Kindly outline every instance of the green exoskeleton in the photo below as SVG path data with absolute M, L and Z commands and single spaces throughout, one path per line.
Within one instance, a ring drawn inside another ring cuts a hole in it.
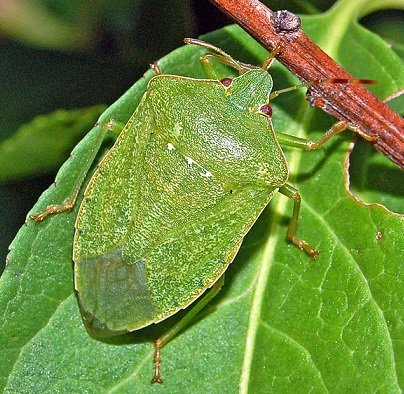
M 280 144 L 306 149 L 317 148 L 348 125 L 343 122 L 336 123 L 317 143 L 273 131 L 270 101 L 281 93 L 297 87 L 271 93 L 273 82 L 268 70 L 277 52 L 272 52 L 261 68 L 239 62 L 218 48 L 198 40 L 186 39 L 186 43 L 198 45 L 212 50 L 200 58 L 208 79 L 196 79 L 173 75 L 163 75 L 155 65 L 156 76 L 152 78 L 140 104 L 121 132 L 114 146 L 103 159 L 88 185 L 76 222 L 73 257 L 75 264 L 75 284 L 83 317 L 89 330 L 99 335 L 112 335 L 133 331 L 165 319 L 198 300 L 189 313 L 166 334 L 155 342 L 155 373 L 152 382 L 160 382 L 160 349 L 183 328 L 219 291 L 224 279 L 224 273 L 236 255 L 246 234 L 275 194 L 279 192 L 293 200 L 294 208 L 287 235 L 292 242 L 315 259 L 318 251 L 296 235 L 300 204 L 300 197 L 296 189 L 286 183 L 290 172 Z M 79 179 L 70 199 L 62 205 L 50 207 L 33 218 L 38 222 L 51 213 L 71 209 L 82 185 Z M 233 79 L 223 78 L 216 72 L 212 60 L 221 62 L 238 70 L 239 76 Z M 335 79 L 308 83 L 301 86 L 324 82 L 355 83 L 364 81 Z M 96 153 L 89 152 L 88 166 L 83 169 L 82 180 Z M 100 141 L 109 126 L 105 125 L 100 135 Z

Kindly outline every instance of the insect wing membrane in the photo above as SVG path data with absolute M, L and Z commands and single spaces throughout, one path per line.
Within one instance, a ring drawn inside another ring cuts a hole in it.
M 93 328 L 97 334 L 111 334 L 105 324 L 107 319 L 103 310 L 116 307 L 116 315 L 119 316 L 120 308 L 125 308 L 124 303 L 119 303 L 118 298 L 123 296 L 128 287 L 134 289 L 126 283 L 127 277 L 143 277 L 136 273 L 137 266 L 128 266 L 122 263 L 122 248 L 130 228 L 133 214 L 133 208 L 136 204 L 139 191 L 136 187 L 146 146 L 150 133 L 143 119 L 150 117 L 145 95 L 134 114 L 122 131 L 114 146 L 103 159 L 88 186 L 77 218 L 73 252 L 73 259 L 75 263 L 75 284 L 84 317 L 88 328 Z M 149 317 L 153 314 L 147 302 L 148 293 L 140 293 L 145 286 L 136 286 L 137 293 L 133 294 L 134 303 L 142 315 Z M 109 296 L 110 300 L 106 299 L 105 295 Z
M 108 334 L 135 330 L 168 317 L 191 303 L 218 279 L 233 259 L 245 235 L 277 190 L 264 184 L 239 183 L 233 188 L 237 171 L 233 173 L 231 183 L 226 179 L 220 159 L 207 159 L 202 155 L 187 156 L 193 152 L 206 151 L 205 142 L 215 138 L 215 130 L 210 130 L 207 136 L 203 130 L 183 130 L 187 122 L 181 123 L 175 112 L 158 111 L 165 97 L 171 93 L 169 85 L 161 82 L 159 87 L 151 87 L 113 148 L 100 165 L 88 188 L 78 217 L 75 241 L 76 285 L 82 310 L 89 327 L 99 334 Z M 192 111 L 197 106 L 198 86 L 206 87 L 194 80 L 176 77 L 189 85 L 195 81 L 194 94 L 177 98 Z M 189 131 L 189 151 L 183 140 Z M 213 92 L 222 95 L 215 86 Z M 167 125 L 171 125 L 171 131 L 167 133 Z M 211 103 L 217 103 L 214 96 Z

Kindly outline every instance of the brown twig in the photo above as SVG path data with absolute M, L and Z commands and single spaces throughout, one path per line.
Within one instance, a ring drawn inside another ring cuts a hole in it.
M 287 11 L 281 11 L 273 12 L 257 0 L 209 0 L 231 18 L 270 51 L 277 47 L 282 48 L 276 58 L 302 81 L 306 82 L 326 78 L 340 78 L 353 79 L 351 75 L 333 60 L 308 38 L 300 28 L 300 18 Z M 404 170 L 404 119 L 362 85 L 356 84 L 317 84 L 310 87 L 308 97 L 312 105 L 320 108 L 340 120 L 345 121 L 350 125 L 356 127 L 364 134 L 372 138 L 371 142 L 375 148 Z

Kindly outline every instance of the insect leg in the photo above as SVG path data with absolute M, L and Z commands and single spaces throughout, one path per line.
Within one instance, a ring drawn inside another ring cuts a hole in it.
M 346 129 L 350 129 L 358 134 L 367 141 L 374 141 L 377 137 L 370 136 L 358 127 L 345 121 L 338 121 L 317 141 L 313 141 L 290 136 L 282 133 L 277 134 L 279 141 L 287 145 L 309 150 L 318 148 L 330 139 L 330 138 Z M 330 83 L 333 84 L 376 84 L 377 82 L 373 80 L 363 79 L 330 78 L 328 79 L 321 79 L 315 80 L 290 87 L 281 90 L 275 91 L 270 94 L 269 101 L 284 93 L 314 85 Z M 313 105 L 319 108 L 323 108 L 325 104 L 325 100 L 318 97 Z
M 102 126 L 92 148 L 88 153 L 84 164 L 79 173 L 69 196 L 64 200 L 62 204 L 53 205 L 49 206 L 43 211 L 29 217 L 37 223 L 41 222 L 43 220 L 48 216 L 52 214 L 72 210 L 76 201 L 82 185 L 94 159 L 99 150 L 102 143 L 108 131 L 118 132 L 117 130 L 121 131 L 122 127 L 116 121 L 111 120 Z
M 150 64 L 150 68 L 154 71 L 155 75 L 162 75 L 163 73 L 158 63 L 158 61 L 153 62 L 155 63 Z
M 276 132 L 277 140 L 282 144 L 306 150 L 310 150 L 315 149 L 321 146 L 334 136 L 348 128 L 348 124 L 344 121 L 336 122 L 318 141 L 314 141 L 307 139 L 301 138 L 280 132 Z
M 279 132 L 276 132 L 277 140 L 282 144 L 306 150 L 311 150 L 319 148 L 334 136 L 347 129 L 354 131 L 360 135 L 366 140 L 371 141 L 375 140 L 355 126 L 351 125 L 344 121 L 339 121 L 334 124 L 321 138 L 316 141 L 314 141 Z
M 160 372 L 161 356 L 161 349 L 187 325 L 188 325 L 193 318 L 217 295 L 221 288 L 224 282 L 224 275 L 222 275 L 212 287 L 208 291 L 193 307 L 190 311 L 167 332 L 155 341 L 155 349 L 154 362 L 155 368 L 154 375 L 151 382 L 154 383 L 163 383 Z
M 287 236 L 293 243 L 301 249 L 306 251 L 315 260 L 319 252 L 319 251 L 313 248 L 305 241 L 301 239 L 296 236 L 298 220 L 299 216 L 301 202 L 301 198 L 298 190 L 287 184 L 284 184 L 278 191 L 283 194 L 287 197 L 293 200 L 294 205 L 292 217 L 288 227 Z
M 268 71 L 271 66 L 276 58 L 276 55 L 280 53 L 283 47 L 279 46 L 277 47 L 276 47 L 270 52 L 268 56 L 265 60 L 261 68 L 266 71 Z M 271 100 L 271 95 L 270 98 Z

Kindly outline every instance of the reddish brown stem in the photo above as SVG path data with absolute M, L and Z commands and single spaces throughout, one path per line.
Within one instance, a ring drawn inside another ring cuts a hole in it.
M 278 60 L 303 82 L 327 78 L 340 78 L 353 79 L 351 75 L 325 53 L 303 33 L 300 27 L 300 18 L 287 11 L 280 11 L 274 12 L 257 0 L 209 0 L 231 18 L 259 42 L 269 51 L 279 46 L 281 50 L 276 56 Z M 347 122 L 372 138 L 371 142 L 375 148 L 404 170 L 404 119 L 363 86 L 358 84 L 318 84 L 310 87 L 308 97 L 312 105 L 320 108 L 340 120 Z

